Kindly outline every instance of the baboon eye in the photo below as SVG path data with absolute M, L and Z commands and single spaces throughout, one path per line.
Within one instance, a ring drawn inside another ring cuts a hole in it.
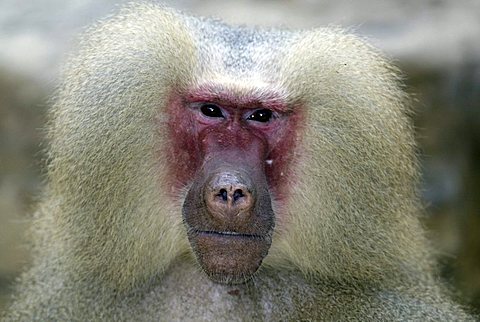
M 224 116 L 221 109 L 217 105 L 208 103 L 202 105 L 200 111 L 201 109 L 202 114 L 208 117 L 217 118 L 223 118 Z
M 265 123 L 270 121 L 272 119 L 273 115 L 272 111 L 268 109 L 261 109 L 252 113 L 247 119 L 248 120 Z

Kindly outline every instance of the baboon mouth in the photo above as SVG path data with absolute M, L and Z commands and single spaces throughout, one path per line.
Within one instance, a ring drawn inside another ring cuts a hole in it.
M 189 240 L 191 244 L 198 261 L 205 272 L 214 282 L 225 284 L 237 284 L 247 282 L 259 268 L 264 258 L 268 253 L 271 243 L 270 234 L 263 235 L 257 234 L 251 234 L 228 231 L 192 230 L 189 231 Z
M 242 233 L 233 231 L 212 231 L 208 230 L 204 231 L 198 230 L 193 230 L 195 234 L 200 235 L 209 235 L 213 237 L 224 237 L 228 238 L 249 239 L 254 239 L 263 240 L 267 237 L 257 234 Z

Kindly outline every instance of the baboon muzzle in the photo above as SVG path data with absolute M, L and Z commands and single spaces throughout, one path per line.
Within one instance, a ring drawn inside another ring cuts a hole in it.
M 183 214 L 188 233 L 188 237 L 197 259 L 204 270 L 212 280 L 222 283 L 242 283 L 249 279 L 259 268 L 263 259 L 267 254 L 271 244 L 271 236 L 274 225 L 274 216 L 266 179 L 262 168 L 243 159 L 231 158 L 224 154 L 222 159 L 212 157 L 213 161 L 205 163 L 189 190 L 183 206 Z

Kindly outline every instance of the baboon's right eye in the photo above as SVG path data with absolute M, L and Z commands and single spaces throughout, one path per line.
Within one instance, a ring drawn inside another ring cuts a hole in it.
M 203 104 L 200 109 L 203 115 L 214 118 L 224 118 L 224 116 L 220 107 L 214 104 L 208 103 L 204 104 Z

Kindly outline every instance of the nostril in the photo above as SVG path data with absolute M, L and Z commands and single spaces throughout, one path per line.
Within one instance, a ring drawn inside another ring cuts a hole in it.
M 255 205 L 255 191 L 252 184 L 251 179 L 248 175 L 241 173 L 224 171 L 214 175 L 206 182 L 206 186 L 202 193 L 205 203 L 209 210 L 210 214 L 214 217 L 216 216 L 223 220 L 224 216 L 239 216 L 240 212 L 244 216 L 248 216 Z
M 228 193 L 227 190 L 222 188 L 217 195 L 217 196 L 221 197 L 223 201 L 227 201 L 228 197 Z
M 236 189 L 234 192 L 233 196 L 233 200 L 236 201 L 240 198 L 244 197 L 244 194 L 242 190 L 240 189 Z

